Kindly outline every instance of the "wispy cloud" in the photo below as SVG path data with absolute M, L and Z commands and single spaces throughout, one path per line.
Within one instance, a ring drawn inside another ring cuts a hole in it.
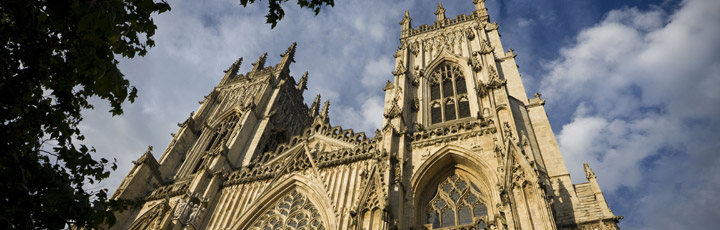
M 720 7 L 720 2 L 708 0 L 684 1 L 676 11 L 670 14 L 661 8 L 645 10 L 626 8 L 609 12 L 599 24 L 580 32 L 572 46 L 562 50 L 559 58 L 546 66 L 548 72 L 540 86 L 550 102 L 551 111 L 574 111 L 573 119 L 561 128 L 558 139 L 572 175 L 582 175 L 581 162 L 586 161 L 599 171 L 599 180 L 604 190 L 612 196 L 633 196 L 637 198 L 628 202 L 610 202 L 618 215 L 626 215 L 629 228 L 656 229 L 707 229 L 720 212 L 716 207 L 720 202 L 713 194 L 720 194 L 720 184 L 716 175 L 720 175 L 720 162 L 716 150 L 720 145 L 712 139 L 720 138 L 720 111 L 717 107 L 720 103 L 720 42 L 720 16 L 716 12 Z
M 487 0 L 491 18 L 499 22 L 504 46 L 515 48 L 527 88 L 532 93 L 538 88 L 548 100 L 548 110 L 569 169 L 576 179 L 582 178 L 582 162 L 588 161 L 594 169 L 615 213 L 627 216 L 621 227 L 633 229 L 701 229 L 718 216 L 720 176 L 720 161 L 717 155 L 720 105 L 720 35 L 719 2 L 711 0 L 684 1 L 676 10 L 653 7 L 627 7 L 608 12 L 591 1 L 511 1 Z M 102 184 L 113 191 L 132 166 L 131 162 L 142 154 L 148 145 L 155 145 L 155 154 L 158 158 L 171 139 L 169 134 L 179 129 L 175 124 L 184 120 L 221 79 L 222 71 L 241 55 L 245 59 L 241 72 L 248 71 L 251 63 L 264 52 L 268 52 L 268 65 L 278 63 L 280 54 L 293 42 L 298 42 L 296 61 L 291 68 L 291 74 L 297 77 L 306 71 L 310 74 L 309 89 L 304 96 L 307 104 L 319 93 L 332 104 L 330 114 L 332 124 L 370 133 L 381 125 L 384 93 L 379 87 L 392 78 L 393 54 L 399 43 L 399 22 L 405 9 L 409 9 L 415 26 L 432 22 L 437 1 L 337 1 L 335 7 L 323 11 L 318 16 L 289 2 L 285 4 L 286 16 L 273 31 L 263 22 L 266 8 L 262 1 L 243 9 L 235 0 L 215 1 L 174 1 L 171 12 L 157 16 L 156 44 L 147 57 L 121 61 L 121 69 L 140 91 L 138 100 L 133 104 L 125 104 L 125 115 L 111 118 L 104 102 L 95 103 L 98 109 L 85 112 L 82 128 L 87 137 L 86 143 L 96 147 L 100 156 L 118 159 L 118 170 Z M 448 17 L 472 11 L 472 1 L 444 1 Z M 646 1 L 607 1 L 615 5 L 632 4 Z

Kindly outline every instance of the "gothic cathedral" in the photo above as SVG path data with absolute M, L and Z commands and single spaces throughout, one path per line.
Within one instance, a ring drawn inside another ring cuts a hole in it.
M 436 10 L 437 20 L 432 24 L 413 28 L 407 10 L 401 22 L 401 44 L 395 54 L 394 80 L 385 85 L 384 123 L 372 136 L 329 124 L 329 101 L 321 102 L 319 94 L 310 107 L 303 103 L 308 77 L 307 72 L 296 81 L 290 74 L 289 65 L 294 61 L 295 43 L 289 47 L 276 66 L 266 66 L 266 53 L 252 64 L 252 70 L 244 74 L 237 74 L 242 58 L 231 65 L 220 82 L 202 102 L 198 110 L 183 122 L 159 160 L 154 159 L 150 149 L 135 162 L 133 167 L 112 197 L 139 201 L 137 206 L 116 214 L 117 222 L 113 229 L 380 229 L 537 229 L 618 229 L 617 224 L 622 217 L 613 215 L 591 169 L 585 164 L 587 183 L 572 184 L 539 94 L 528 99 L 518 71 L 513 50 L 503 51 L 496 23 L 491 23 L 483 0 L 474 0 L 475 10 L 470 14 L 447 19 L 441 3 Z

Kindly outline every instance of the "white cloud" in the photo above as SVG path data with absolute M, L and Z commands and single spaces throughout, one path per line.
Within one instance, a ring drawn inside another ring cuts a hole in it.
M 685 1 L 677 11 L 666 12 L 658 8 L 643 10 L 629 8 L 612 11 L 598 24 L 581 32 L 572 46 L 562 51 L 560 59 L 547 63 L 547 76 L 537 80 L 525 76 L 524 81 L 539 85 L 547 99 L 550 116 L 567 111 L 575 116 L 557 133 L 567 165 L 575 179 L 582 179 L 582 162 L 588 161 L 596 172 L 614 211 L 622 208 L 613 205 L 626 205 L 625 221 L 625 228 L 656 229 L 680 228 L 685 229 L 701 228 L 718 216 L 719 201 L 714 196 L 720 192 L 720 159 L 714 154 L 720 147 L 718 140 L 720 93 L 720 58 L 719 1 Z M 309 89 L 304 96 L 308 104 L 318 92 L 331 101 L 331 123 L 366 133 L 380 127 L 382 122 L 383 94 L 380 88 L 393 70 L 392 55 L 398 44 L 399 22 L 405 9 L 409 9 L 415 26 L 434 21 L 433 12 L 438 1 L 343 1 L 317 15 L 290 2 L 284 4 L 286 15 L 273 31 L 264 23 L 266 5 L 261 2 L 242 8 L 233 0 L 217 1 L 172 1 L 172 11 L 155 17 L 158 29 L 155 39 L 157 44 L 146 57 L 121 61 L 121 69 L 140 91 L 138 100 L 133 104 L 126 104 L 124 116 L 111 118 L 102 102 L 96 104 L 98 109 L 84 112 L 83 130 L 87 137 L 86 143 L 96 147 L 100 156 L 118 159 L 118 170 L 102 183 L 112 191 L 131 168 L 131 161 L 140 156 L 148 145 L 154 145 L 157 158 L 170 140 L 169 132 L 177 132 L 176 123 L 184 120 L 219 81 L 223 70 L 239 56 L 244 56 L 243 73 L 264 52 L 268 52 L 268 65 L 274 65 L 290 43 L 298 41 L 297 62 L 291 66 L 291 74 L 297 76 L 309 70 Z M 576 15 L 587 13 L 584 1 L 553 4 L 574 5 L 569 9 L 540 10 L 543 4 L 526 4 L 515 0 L 508 8 L 526 6 L 526 11 L 541 12 L 537 17 L 526 17 L 514 23 L 558 31 L 553 25 L 576 27 L 589 19 Z M 519 45 L 520 60 L 532 60 L 543 64 L 543 49 Z M 472 10 L 471 1 L 446 3 L 449 17 Z M 628 187 L 639 199 L 620 204 L 615 194 Z M 503 42 L 512 41 L 514 33 L 525 29 L 502 26 Z M 503 1 L 487 1 L 492 12 Z M 532 39 L 542 34 L 531 34 L 520 38 Z
M 549 98 L 550 114 L 554 111 L 575 111 L 573 120 L 562 126 L 558 139 L 568 167 L 577 183 L 582 181 L 582 161 L 588 161 L 598 175 L 602 187 L 609 196 L 635 194 L 638 199 L 625 203 L 613 203 L 624 207 L 627 213 L 615 213 L 628 217 L 625 221 L 629 228 L 658 229 L 704 229 L 718 215 L 720 202 L 716 196 L 720 191 L 720 160 L 718 160 L 716 139 L 720 137 L 720 89 L 720 35 L 720 15 L 716 13 L 720 8 L 720 2 L 709 0 L 688 0 L 680 4 L 680 8 L 670 15 L 659 7 L 643 10 L 628 8 L 610 11 L 600 23 L 581 32 L 572 46 L 562 50 L 560 58 L 546 66 L 548 73 L 541 84 L 542 93 Z
M 362 84 L 365 87 L 369 89 L 374 88 L 379 88 L 383 86 L 387 80 L 391 80 L 392 75 L 391 73 L 395 67 L 394 65 L 395 61 L 388 57 L 382 57 L 376 60 L 372 60 L 365 66 L 363 75 Z

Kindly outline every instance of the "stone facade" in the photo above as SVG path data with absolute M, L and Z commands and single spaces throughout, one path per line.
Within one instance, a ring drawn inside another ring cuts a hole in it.
M 138 161 L 112 197 L 138 200 L 140 205 L 115 215 L 119 223 L 113 229 L 525 229 L 616 229 L 619 218 L 611 212 L 589 166 L 585 165 L 587 183 L 572 184 L 544 109 L 544 101 L 539 94 L 527 99 L 512 50 L 503 52 L 496 22 L 491 24 L 483 0 L 474 0 L 475 10 L 470 14 L 447 19 L 441 4 L 437 7 L 435 24 L 413 28 L 407 11 L 401 22 L 401 44 L 395 54 L 394 80 L 386 83 L 384 121 L 373 137 L 330 124 L 328 100 L 322 106 L 319 94 L 309 107 L 302 102 L 308 79 L 308 72 L 297 81 L 289 74 L 289 66 L 294 60 L 295 44 L 291 45 L 278 65 L 265 67 L 266 53 L 259 58 L 248 73 L 237 74 L 242 58 L 232 64 L 219 84 L 200 104 L 200 108 L 183 122 L 159 160 L 154 159 L 150 148 Z

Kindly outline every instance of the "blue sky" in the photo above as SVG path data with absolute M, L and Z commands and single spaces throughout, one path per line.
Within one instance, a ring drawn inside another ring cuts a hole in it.
M 574 183 L 583 182 L 582 162 L 589 162 L 597 174 L 599 182 L 614 213 L 625 217 L 620 226 L 627 229 L 714 229 L 720 212 L 720 159 L 717 151 L 720 147 L 720 41 L 720 0 L 659 1 L 629 0 L 602 1 L 550 0 L 487 0 L 491 20 L 499 23 L 504 48 L 514 48 L 529 96 L 539 91 L 547 101 L 546 108 Z M 309 70 L 309 89 L 304 96 L 308 104 L 318 92 L 331 101 L 330 117 L 333 124 L 368 132 L 380 127 L 382 116 L 383 84 L 392 77 L 393 54 L 399 44 L 400 21 L 405 10 L 409 10 L 414 27 L 433 22 L 437 1 L 337 1 L 335 7 L 324 10 L 317 16 L 290 3 L 285 4 L 286 16 L 272 31 L 264 21 L 266 0 L 243 9 L 237 0 L 205 0 L 201 1 L 171 1 L 172 11 L 155 17 L 158 28 L 155 38 L 156 45 L 146 57 L 121 61 L 121 70 L 139 90 L 139 97 L 134 104 L 125 104 L 124 116 L 111 117 L 106 102 L 96 100 L 97 109 L 86 111 L 81 127 L 87 138 L 85 143 L 95 146 L 100 156 L 117 159 L 119 168 L 109 179 L 94 187 L 114 189 L 130 169 L 132 161 L 141 155 L 149 145 L 154 145 L 156 158 L 161 154 L 177 127 L 220 80 L 225 69 L 240 56 L 245 60 L 240 72 L 248 72 L 251 63 L 264 52 L 268 52 L 268 65 L 277 63 L 285 49 L 293 42 L 298 42 L 296 61 L 291 67 L 291 75 L 298 77 Z M 443 1 L 447 17 L 470 13 L 473 8 L 472 0 Z

